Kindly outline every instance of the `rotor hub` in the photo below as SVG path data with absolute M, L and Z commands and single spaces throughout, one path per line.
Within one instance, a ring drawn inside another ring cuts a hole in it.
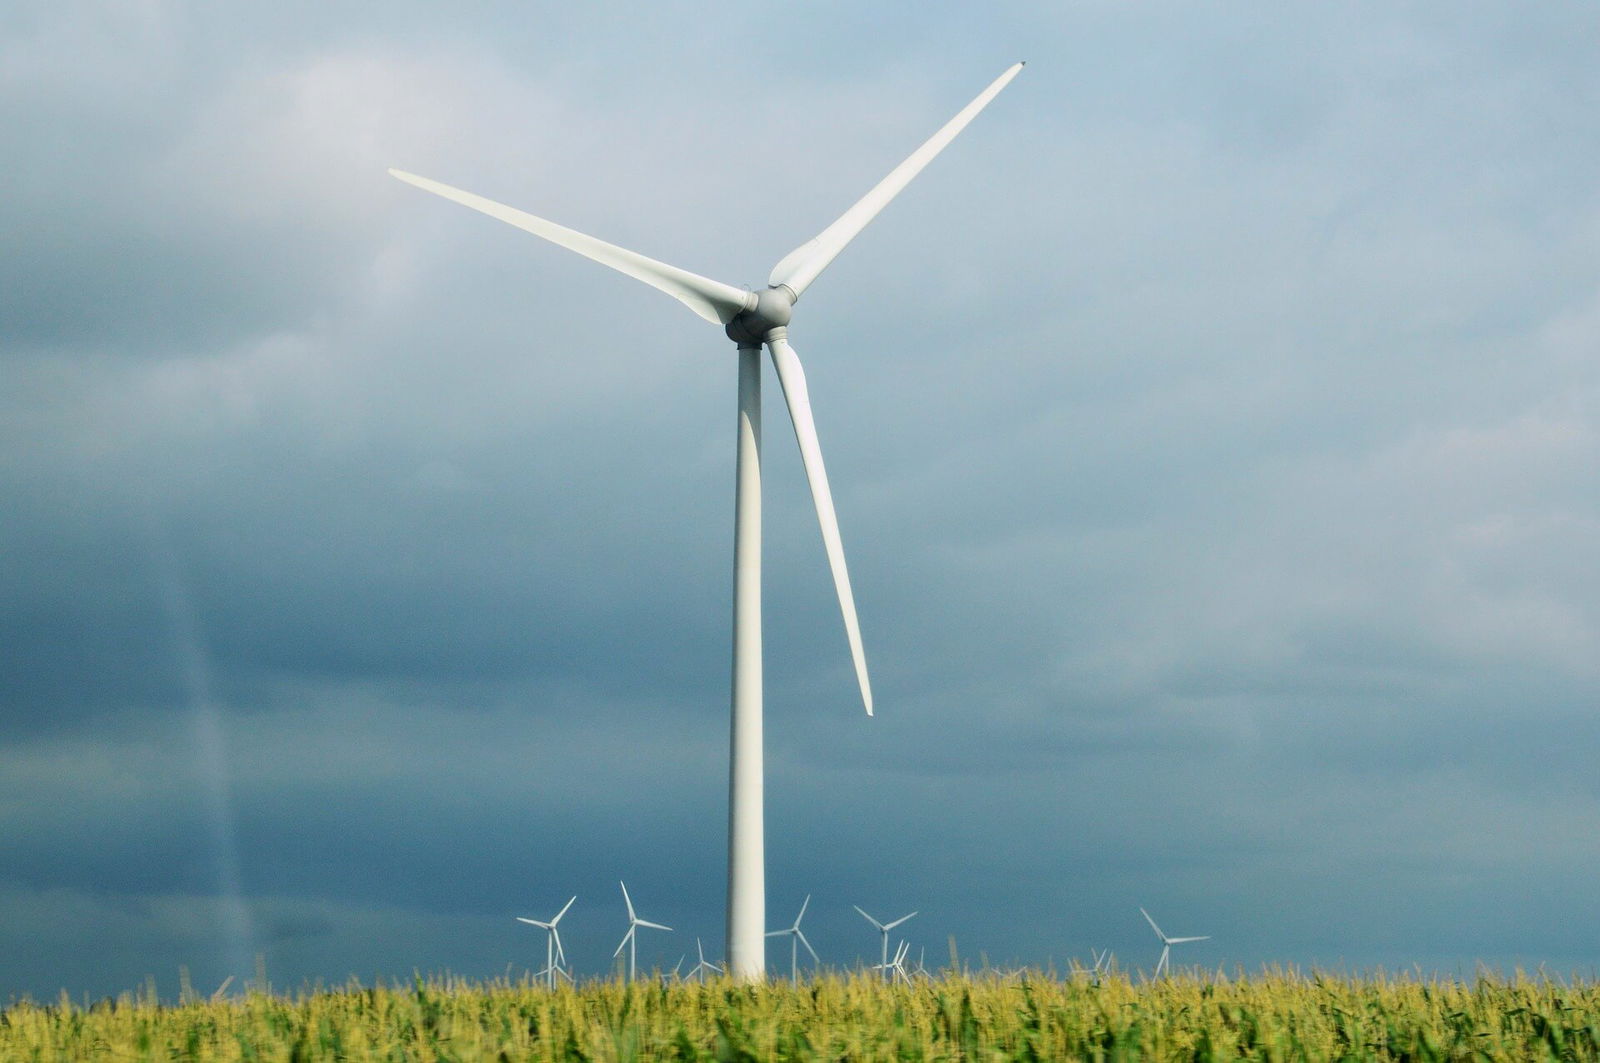
M 795 299 L 794 293 L 785 285 L 770 286 L 762 291 L 753 294 L 755 298 L 754 306 L 742 311 L 724 326 L 727 336 L 742 347 L 759 347 L 773 329 L 787 326 L 792 318 L 792 309 Z

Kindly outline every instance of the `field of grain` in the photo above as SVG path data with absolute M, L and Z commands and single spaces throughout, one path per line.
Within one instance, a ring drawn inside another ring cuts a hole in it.
M 1114 976 L 1097 985 L 1083 976 L 943 977 L 892 987 L 865 975 L 825 976 L 796 986 L 595 982 L 552 990 L 524 983 L 421 980 L 410 986 L 357 986 L 287 995 L 253 991 L 232 999 L 167 1003 L 132 995 L 93 1004 L 13 1002 L 0 1016 L 0 1060 L 627 1060 L 1376 1059 L 1389 1060 L 1600 1059 L 1600 990 L 1592 983 L 1521 977 L 1464 982 L 1382 977 L 1350 978 L 1268 972 L 1250 977 L 1186 974 L 1153 984 Z

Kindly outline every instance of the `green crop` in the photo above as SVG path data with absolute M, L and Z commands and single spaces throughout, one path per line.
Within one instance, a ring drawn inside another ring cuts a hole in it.
M 942 977 L 894 987 L 863 975 L 827 975 L 798 986 L 597 982 L 551 989 L 527 983 L 418 979 L 411 987 L 357 985 L 284 996 L 254 990 L 234 999 L 184 1001 L 162 1005 L 151 991 L 91 1005 L 15 1003 L 0 1012 L 0 1060 L 383 1060 L 406 1061 L 619 1060 L 1367 1060 L 1600 1060 L 1600 990 L 1593 984 L 1521 976 L 1460 981 L 1385 977 L 1353 978 L 1271 971 L 1250 978 L 1187 974 L 1154 983 L 1114 976 L 1098 984 L 1084 976 Z

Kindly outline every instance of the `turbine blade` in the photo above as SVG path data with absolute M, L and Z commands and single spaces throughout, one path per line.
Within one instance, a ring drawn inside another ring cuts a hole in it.
M 1151 916 L 1141 907 L 1139 909 L 1151 926 L 1154 931 L 1163 942 L 1167 942 L 1166 936 L 1157 925 Z
M 524 230 L 658 289 L 677 299 L 707 321 L 724 325 L 745 308 L 749 300 L 745 291 L 658 261 L 475 194 L 427 178 L 390 168 L 389 173 L 398 179 Z
M 885 926 L 857 906 L 852 905 L 852 907 L 876 928 L 882 931 L 887 929 Z
M 785 256 L 773 269 L 769 277 L 769 286 L 786 285 L 798 299 L 808 286 L 881 210 L 909 184 L 1021 70 L 1024 64 L 1020 62 L 1011 67 L 841 216 L 818 235 Z
M 564 949 L 559 934 L 558 930 L 552 927 L 551 932 L 554 938 L 555 949 L 558 966 L 565 963 Z
M 1179 937 L 1167 939 L 1167 944 L 1175 944 L 1201 941 L 1210 939 L 1210 936 L 1193 936 L 1189 937 Z
M 637 920 L 636 925 L 670 932 L 673 928 L 664 925 L 642 920 Z
M 799 942 L 805 947 L 815 963 L 820 964 L 820 959 L 802 932 L 797 929 L 794 932 L 798 938 Z
M 625 899 L 630 925 L 637 922 L 635 910 L 631 903 L 631 899 L 626 890 L 625 883 L 619 882 Z
M 884 926 L 885 930 L 891 929 L 907 921 L 919 913 L 914 911 Z
M 766 932 L 765 937 L 771 938 L 769 937 L 784 936 L 790 934 L 792 931 L 788 929 Z
M 573 896 L 560 911 L 549 923 L 553 927 L 565 915 L 577 898 Z
M 797 930 L 804 915 L 810 900 L 810 895 L 807 895 L 797 916 L 794 926 Z
M 549 930 L 553 929 L 553 924 L 540 921 L 524 917 L 516 917 L 517 921 L 523 922 L 532 925 Z
M 613 958 L 619 955 L 622 950 L 633 937 L 636 929 L 634 925 L 630 925 L 629 929 L 613 954 Z
M 842 614 L 865 711 L 870 716 L 873 712 L 873 703 L 857 616 L 829 485 L 811 410 L 804 372 L 797 354 L 780 333 L 767 344 L 786 399 L 809 483 Z

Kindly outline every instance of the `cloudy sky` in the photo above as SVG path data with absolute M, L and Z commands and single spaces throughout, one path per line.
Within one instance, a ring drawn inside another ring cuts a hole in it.
M 808 935 L 830 964 L 877 951 L 853 905 L 895 916 L 929 957 L 1058 964 L 1108 946 L 1133 967 L 1156 959 L 1142 904 L 1172 933 L 1213 935 L 1180 957 L 1212 967 L 1282 963 L 1472 971 L 1475 962 L 1593 970 L 1600 946 L 1600 130 L 1600 9 L 1589 3 L 1004 3 L 948 13 L 925 5 L 664 3 L 636 6 L 4 1 L 0 29 L 0 996 L 115 993 L 151 975 L 170 994 L 183 964 L 203 991 L 263 959 L 275 986 L 446 970 L 479 977 L 542 963 L 543 940 L 513 916 L 549 917 L 573 893 L 568 949 L 580 970 L 603 971 L 624 923 L 618 879 L 670 934 L 642 939 L 642 964 L 723 946 L 735 363 L 731 343 L 662 294 L 385 176 L 390 165 L 434 176 L 732 284 L 761 284 L 777 258 L 818 231 L 1016 58 L 1028 69 L 808 291 L 790 335 L 806 360 L 874 676 L 879 716 L 862 716 L 820 540 L 774 381 L 768 387 L 766 588 L 769 924 L 781 925 L 809 892 Z

